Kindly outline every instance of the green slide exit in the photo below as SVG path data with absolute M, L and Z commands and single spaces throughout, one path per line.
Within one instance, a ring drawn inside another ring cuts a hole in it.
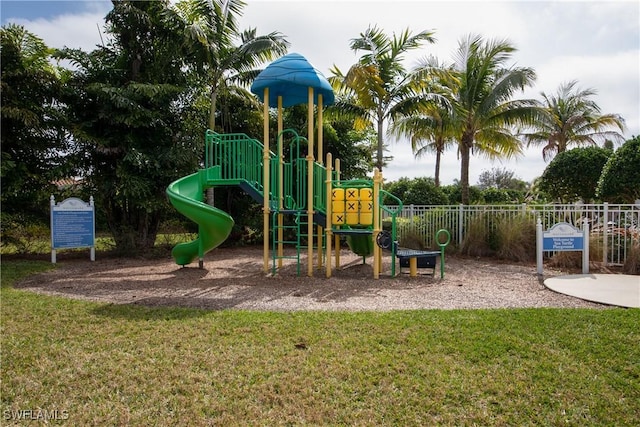
M 348 246 L 351 250 L 353 252 L 360 256 L 368 256 L 373 254 L 373 242 L 372 235 L 349 235 L 346 240 Z
M 172 205 L 183 215 L 199 225 L 199 236 L 191 242 L 181 243 L 175 246 L 172 251 L 172 255 L 176 263 L 183 266 L 189 264 L 224 242 L 228 237 L 234 224 L 233 218 L 225 212 L 203 202 L 203 187 L 201 183 L 199 173 L 195 173 L 179 179 L 175 181 L 167 187 L 166 193 Z

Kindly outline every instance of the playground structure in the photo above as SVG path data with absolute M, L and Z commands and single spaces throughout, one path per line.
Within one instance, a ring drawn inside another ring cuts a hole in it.
M 184 266 L 198 259 L 202 269 L 204 254 L 223 243 L 229 235 L 234 224 L 233 218 L 223 211 L 204 202 L 204 190 L 221 186 L 238 186 L 257 201 L 263 203 L 264 272 L 268 273 L 271 258 L 273 274 L 283 265 L 283 259 L 295 257 L 300 275 L 301 249 L 307 249 L 307 276 L 313 276 L 315 258 L 319 269 L 325 268 L 327 278 L 332 274 L 332 257 L 335 251 L 335 268 L 340 267 L 341 236 L 345 237 L 349 248 L 364 259 L 373 254 L 373 276 L 378 279 L 382 265 L 381 245 L 375 244 L 382 230 L 382 210 L 387 212 L 391 222 L 390 240 L 396 241 L 396 213 L 403 207 L 400 199 L 394 209 L 387 208 L 381 202 L 384 196 L 395 197 L 381 190 L 382 174 L 376 169 L 372 180 L 340 180 L 340 159 L 333 161 L 331 153 L 326 154 L 326 167 L 323 161 L 323 107 L 334 103 L 333 91 L 326 78 L 300 55 L 293 53 L 284 56 L 270 64 L 254 81 L 250 91 L 263 100 L 264 133 L 262 142 L 242 134 L 219 134 L 210 130 L 206 132 L 205 167 L 197 172 L 173 182 L 166 192 L 171 203 L 180 212 L 199 225 L 198 237 L 193 241 L 176 245 L 171 253 L 177 264 Z M 308 120 L 307 139 L 291 129 L 284 129 L 282 109 L 303 103 L 308 104 Z M 277 153 L 270 151 L 269 108 L 277 108 Z M 392 257 L 391 276 L 395 275 L 395 245 L 391 245 Z M 296 255 L 285 255 L 285 245 L 293 245 Z M 285 162 L 284 149 L 285 139 L 289 140 L 289 157 Z M 294 240 L 285 240 L 293 231 L 296 236 Z M 301 152 L 302 144 L 306 145 L 306 153 Z M 317 128 L 317 145 L 314 138 Z M 317 158 L 313 156 L 317 146 Z

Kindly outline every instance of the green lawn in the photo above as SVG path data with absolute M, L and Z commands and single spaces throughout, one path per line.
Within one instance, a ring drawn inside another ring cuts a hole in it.
M 37 295 L 11 288 L 12 282 L 25 275 L 51 267 L 45 262 L 3 262 L 1 300 L 2 426 L 16 421 L 15 417 L 56 417 L 71 425 L 272 425 L 276 424 L 389 425 L 637 425 L 640 418 L 640 309 L 590 310 L 586 309 L 432 310 L 373 313 L 207 311 L 98 304 Z

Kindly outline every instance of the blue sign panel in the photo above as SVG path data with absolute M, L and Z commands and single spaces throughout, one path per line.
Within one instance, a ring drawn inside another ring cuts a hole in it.
M 543 251 L 582 251 L 584 248 L 584 233 L 580 230 L 570 224 L 562 222 L 554 225 L 548 231 L 543 233 Z
M 84 211 L 54 210 L 52 212 L 52 248 L 55 249 L 69 248 L 88 247 L 94 246 L 95 237 L 94 234 L 94 210 Z
M 581 236 L 566 236 L 562 237 L 543 237 L 543 251 L 578 251 L 583 250 L 584 246 L 584 238 Z

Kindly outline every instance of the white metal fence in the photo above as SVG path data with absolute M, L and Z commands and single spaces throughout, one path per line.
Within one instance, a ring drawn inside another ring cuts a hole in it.
M 632 245 L 640 243 L 640 203 L 632 204 L 604 204 L 502 205 L 411 205 L 403 207 L 398 216 L 398 236 L 400 241 L 409 235 L 420 238 L 425 246 L 436 248 L 435 234 L 441 229 L 447 229 L 451 235 L 451 244 L 458 246 L 462 245 L 469 233 L 482 227 L 488 236 L 498 228 L 510 223 L 519 226 L 527 223 L 533 230 L 538 216 L 545 230 L 559 222 L 566 222 L 581 229 L 586 218 L 589 225 L 592 238 L 592 252 L 597 260 L 613 265 L 623 265 Z

